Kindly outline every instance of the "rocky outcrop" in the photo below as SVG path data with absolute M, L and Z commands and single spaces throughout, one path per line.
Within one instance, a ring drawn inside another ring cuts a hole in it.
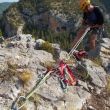
M 19 36 L 15 36 L 11 38 L 6 40 L 1 44 L 0 51 L 0 103 L 1 101 L 0 106 L 1 110 L 7 110 L 11 108 L 13 103 L 17 97 L 21 94 L 25 95 L 26 94 L 35 86 L 37 81 L 41 80 L 42 77 L 44 77 L 46 71 L 51 67 L 56 67 L 57 63 L 55 65 L 55 61 L 52 54 L 47 52 L 43 50 L 38 50 L 34 47 L 36 47 L 36 43 L 42 42 L 42 40 L 39 40 L 35 42 L 34 39 L 32 39 L 30 34 L 26 35 L 22 34 L 19 34 Z M 52 73 L 50 78 L 43 84 L 40 87 L 29 99 L 24 107 L 28 110 L 32 109 L 33 110 L 56 110 L 54 109 L 63 110 L 80 110 L 91 98 L 93 94 L 97 94 L 100 95 L 102 91 L 105 87 L 107 84 L 106 76 L 106 72 L 101 65 L 98 65 L 93 62 L 85 58 L 82 62 L 83 67 L 79 65 L 79 69 L 75 74 L 76 78 L 77 76 L 78 82 L 75 86 L 68 86 L 67 91 L 64 92 L 59 81 L 58 77 L 54 75 L 56 73 Z M 69 59 L 68 53 L 60 49 L 61 52 L 58 59 L 65 60 Z M 32 46 L 28 47 L 26 46 L 28 42 Z M 74 68 L 72 64 L 71 68 L 74 73 Z M 107 44 L 108 43 L 103 43 L 103 45 Z M 102 39 L 106 42 L 106 39 Z M 54 46 L 57 47 L 56 43 Z M 101 58 L 103 58 L 102 55 Z
M 27 31 L 27 30 L 32 34 L 33 31 L 37 29 L 42 31 L 48 29 L 50 29 L 54 31 L 57 31 L 57 29 L 62 30 L 62 27 L 67 27 L 67 30 L 72 30 L 74 26 L 75 21 L 76 22 L 74 18 L 75 16 L 75 13 L 77 13 L 77 7 L 75 6 L 76 2 L 77 1 L 72 2 L 71 4 L 67 3 L 63 0 L 61 0 L 58 4 L 57 0 L 56 2 L 47 0 L 48 1 L 42 1 L 38 2 L 37 0 L 32 0 L 34 1 L 29 0 L 27 1 L 21 0 L 17 3 L 14 3 L 7 9 L 3 15 L 2 24 L 2 25 L 4 32 L 4 36 L 6 37 L 10 37 L 16 35 L 19 30 L 19 28 L 22 24 L 24 26 L 23 29 Z M 69 8 L 65 6 L 67 5 L 70 6 L 70 9 L 68 9 Z M 68 14 L 65 14 L 65 10 L 66 10 Z M 76 9 L 72 8 L 75 7 Z M 66 9 L 64 9 L 65 7 Z M 74 14 L 74 17 L 73 16 Z
M 3 18 L 1 23 L 2 25 L 2 30 L 4 30 L 4 32 L 3 32 L 5 37 L 7 38 L 12 36 L 16 35 L 19 30 L 19 27 L 22 25 L 24 25 L 24 20 L 22 18 L 21 12 L 20 14 L 18 7 L 17 9 L 16 4 L 17 3 L 13 4 L 9 7 L 7 11 L 6 10 L 4 14 L 3 12 Z
M 4 12 L 2 21 L 1 23 L 3 24 L 2 27 L 4 31 L 4 33 L 3 31 L 5 37 L 10 37 L 17 34 L 18 31 L 20 26 L 23 25 L 23 29 L 26 33 L 27 31 L 32 34 L 36 31 L 41 30 L 43 31 L 47 29 L 50 29 L 56 32 L 58 32 L 66 29 L 69 32 L 76 32 L 76 30 L 80 27 L 80 23 L 78 19 L 80 19 L 80 14 L 79 10 L 78 1 L 73 0 L 69 1 L 62 0 L 58 1 L 53 1 L 48 0 L 44 1 L 43 0 L 39 1 L 35 0 L 29 0 L 27 1 L 21 0 L 17 3 L 15 3 L 11 6 Z M 109 23 L 109 15 L 106 9 L 109 5 L 101 1 L 95 0 L 97 1 L 92 1 L 97 5 L 102 6 L 104 10 L 103 12 L 107 21 L 108 25 Z M 105 11 L 106 13 L 106 14 L 104 13 Z M 109 25 L 108 26 L 109 28 Z
M 102 61 L 102 65 L 109 75 L 110 73 L 110 42 L 109 44 L 110 40 L 109 38 L 103 38 L 103 42 L 101 44 L 101 49 L 100 56 Z

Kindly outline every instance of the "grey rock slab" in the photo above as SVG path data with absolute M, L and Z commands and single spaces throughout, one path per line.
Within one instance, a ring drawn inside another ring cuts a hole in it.
M 106 43 L 110 45 L 109 42 L 110 44 L 110 39 L 108 38 L 104 38 L 101 40 L 105 43 Z
M 62 97 L 63 97 L 64 94 L 59 84 L 58 80 L 51 77 L 51 78 L 48 79 L 45 84 L 42 85 L 40 89 L 39 89 L 37 93 L 44 97 L 45 98 L 46 98 L 51 101 L 56 101 L 60 99 Z
M 37 50 L 36 52 L 35 50 L 33 54 L 37 57 L 35 58 L 37 58 L 43 63 L 50 62 L 54 62 L 52 54 L 42 50 Z
M 43 103 L 42 101 L 42 104 L 41 104 L 37 106 L 37 110 L 54 110 L 50 103 L 46 102 Z
M 67 110 L 70 110 L 68 109 L 73 110 L 80 110 L 85 102 L 87 102 L 85 101 L 91 97 L 91 94 L 84 90 L 80 87 L 76 86 L 77 87 L 71 87 L 69 88 L 67 94 L 66 92 L 64 99 L 65 97 L 65 103 Z
M 101 87 L 105 87 L 107 83 L 106 78 L 106 73 L 102 67 L 100 66 L 98 66 L 91 61 L 89 60 L 85 60 L 84 64 L 85 64 L 89 75 L 90 75 L 92 79 L 92 83 L 93 83 L 97 86 Z
M 60 58 L 58 59 L 62 60 L 66 60 L 70 59 L 70 57 L 66 51 L 61 51 L 60 54 Z
M 100 57 L 102 61 L 102 65 L 108 74 L 110 74 L 110 41 L 109 43 L 110 39 L 108 38 L 103 38 L 103 43 L 101 43 L 101 48 Z
M 1 83 L 0 86 L 0 109 L 3 110 L 9 110 L 11 107 L 14 100 L 15 102 L 16 97 L 17 97 L 21 90 L 19 87 L 19 89 L 17 88 L 16 87 L 14 82 L 12 81 L 5 81 Z

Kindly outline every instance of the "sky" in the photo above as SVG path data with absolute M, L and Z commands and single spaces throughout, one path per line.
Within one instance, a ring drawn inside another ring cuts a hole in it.
M 0 0 L 0 3 L 5 2 L 16 2 L 20 0 Z

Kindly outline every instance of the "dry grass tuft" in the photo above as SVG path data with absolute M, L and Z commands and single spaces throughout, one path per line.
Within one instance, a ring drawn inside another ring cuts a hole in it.
M 16 69 L 20 69 L 19 68 L 17 64 L 13 64 L 9 62 L 7 62 L 8 68 L 7 72 L 6 70 L 7 74 L 4 76 L 4 80 L 11 80 L 14 78 L 12 77 L 17 77 L 23 84 L 24 85 L 28 83 L 32 77 L 32 73 L 28 70 L 25 70 L 25 69 L 21 72 L 20 72 Z
M 90 58 L 90 60 L 94 62 L 97 66 L 102 66 L 102 61 L 100 57 L 96 57 L 94 58 Z
M 106 89 L 108 94 L 110 94 L 110 76 L 108 76 L 107 79 L 107 84 Z
M 5 79 L 5 81 L 9 81 L 13 79 L 13 75 L 14 76 L 18 77 L 18 73 L 16 69 L 17 69 L 17 65 L 16 64 L 12 64 L 12 63 L 7 61 L 7 68 L 8 66 L 7 70 L 4 71 L 2 76 L 1 74 L 0 76 L 0 80 L 1 78 L 3 82 Z
M 28 110 L 26 106 L 24 106 L 19 110 Z
M 34 102 L 34 103 L 36 107 L 37 109 L 37 107 L 40 103 L 42 99 L 43 98 L 39 97 L 41 96 L 35 93 L 29 98 L 29 101 Z
M 30 80 L 32 77 L 32 75 L 30 71 L 29 70 L 25 70 L 19 75 L 19 79 L 24 83 L 22 84 L 27 84 Z
M 45 51 L 49 52 L 53 54 L 54 52 L 54 48 L 53 50 L 52 44 L 50 44 L 47 40 L 46 42 L 42 44 L 41 49 L 43 50 L 47 50 Z

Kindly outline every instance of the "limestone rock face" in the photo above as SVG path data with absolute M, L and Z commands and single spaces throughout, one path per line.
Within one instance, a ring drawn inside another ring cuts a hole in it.
M 89 60 L 86 60 L 85 63 L 88 73 L 91 77 L 92 79 L 92 83 L 97 86 L 100 87 L 105 87 L 107 83 L 106 80 L 106 73 L 104 69 L 100 66 L 97 66 L 96 64 Z
M 33 87 L 35 87 L 36 83 L 40 81 L 45 75 L 45 74 L 51 66 L 52 68 L 55 63 L 55 61 L 52 54 L 47 52 L 43 50 L 39 50 L 35 49 L 36 43 L 34 39 L 33 40 L 30 34 L 24 35 L 26 34 L 20 34 L 18 35 L 6 40 L 1 44 L 0 51 L 0 109 L 2 110 L 6 110 L 11 109 L 12 105 L 12 104 L 19 95 L 24 95 L 24 96 L 31 91 Z M 84 77 L 83 75 L 83 71 L 78 72 L 74 73 L 77 78 L 78 82 L 75 86 L 68 86 L 66 91 L 63 89 L 60 81 L 58 75 L 57 76 L 55 71 L 50 76 L 35 92 L 29 99 L 25 105 L 26 110 L 56 110 L 54 109 L 61 110 L 81 110 L 81 109 L 86 102 L 87 104 L 87 100 L 91 99 L 93 93 L 100 95 L 100 94 L 103 89 L 107 84 L 106 75 L 107 67 L 104 63 L 108 64 L 109 60 L 106 62 L 102 59 L 106 57 L 101 55 L 106 55 L 107 59 L 108 59 L 109 55 L 105 53 L 105 48 L 106 49 L 108 49 L 106 51 L 109 52 L 109 42 L 108 44 L 109 39 L 104 39 L 104 41 L 102 44 L 102 50 L 100 55 L 102 60 L 102 63 L 103 67 L 100 65 L 95 64 L 93 61 L 86 59 L 82 60 L 81 64 L 85 67 L 86 71 L 90 79 L 87 79 L 83 80 L 80 76 Z M 59 59 L 62 60 L 69 59 L 68 53 L 64 51 L 60 50 Z M 54 44 L 52 44 L 54 48 L 58 47 L 58 49 L 59 49 L 58 45 Z M 27 43 L 29 43 L 31 47 L 27 47 Z M 71 68 L 74 72 L 73 68 L 73 64 Z M 57 62 L 56 65 L 58 65 Z
M 101 43 L 101 47 L 100 56 L 102 60 L 102 65 L 109 75 L 110 73 L 110 39 L 108 38 L 103 38 L 103 42 Z

